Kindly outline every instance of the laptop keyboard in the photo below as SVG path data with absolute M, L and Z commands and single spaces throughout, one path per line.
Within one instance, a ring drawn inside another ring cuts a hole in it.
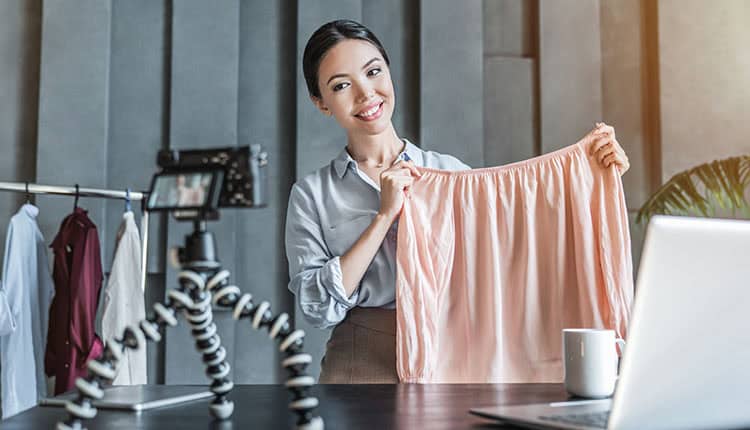
M 601 411 L 601 412 L 581 414 L 560 415 L 550 416 L 540 416 L 539 419 L 554 422 L 577 425 L 606 429 L 609 415 L 609 411 Z

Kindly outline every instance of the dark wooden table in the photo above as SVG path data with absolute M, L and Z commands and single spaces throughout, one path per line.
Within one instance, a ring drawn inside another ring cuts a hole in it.
M 480 384 L 476 385 L 442 384 L 423 385 L 405 384 L 401 385 L 320 385 L 313 388 L 313 392 L 320 400 L 319 413 L 323 416 L 327 429 L 485 429 L 502 427 L 469 414 L 469 408 L 495 405 L 565 400 L 569 398 L 560 384 Z M 287 409 L 289 394 L 282 385 L 237 385 L 230 395 L 235 403 L 234 413 L 230 420 L 219 422 L 211 419 L 207 407 L 210 399 L 136 413 L 123 412 L 100 409 L 96 419 L 85 422 L 88 429 L 177 429 L 181 430 L 202 429 L 240 430 L 249 429 L 278 429 L 293 428 L 294 421 Z M 38 406 L 0 423 L 2 430 L 32 429 L 37 430 L 54 429 L 56 422 L 68 417 L 63 408 Z

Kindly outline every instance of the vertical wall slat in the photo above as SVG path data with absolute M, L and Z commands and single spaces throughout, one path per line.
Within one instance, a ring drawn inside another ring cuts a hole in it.
M 710 3 L 694 0 L 686 1 L 664 0 L 659 2 L 653 12 L 657 15 L 659 60 L 658 64 L 660 96 L 659 100 L 660 116 L 661 181 L 666 181 L 678 172 L 708 161 L 750 153 L 750 123 L 748 119 L 750 112 L 750 60 L 747 53 L 750 30 L 747 24 L 750 19 L 750 4 L 742 0 L 735 0 Z
M 296 95 L 294 60 L 296 41 L 291 35 L 286 35 L 295 24 L 285 12 L 289 2 L 241 2 L 240 21 L 239 104 L 238 133 L 240 145 L 261 144 L 268 155 L 268 207 L 260 209 L 242 209 L 237 212 L 237 252 L 238 264 L 233 278 L 243 282 L 242 288 L 253 295 L 254 304 L 268 300 L 274 313 L 291 312 L 293 300 L 286 287 L 288 280 L 286 261 L 284 255 L 283 222 L 286 213 L 287 197 L 293 179 L 294 117 L 294 99 Z M 280 381 L 277 342 L 269 339 L 266 330 L 256 331 L 247 323 L 237 325 L 235 355 L 238 361 L 235 370 L 235 383 L 274 383 Z
M 114 0 L 112 6 L 111 62 L 109 84 L 109 131 L 107 161 L 107 188 L 139 190 L 149 189 L 151 176 L 156 170 L 156 153 L 167 143 L 163 141 L 163 128 L 166 121 L 167 108 L 163 88 L 165 80 L 165 52 L 166 48 L 165 31 L 166 1 L 140 0 Z M 158 214 L 152 214 L 148 236 L 157 240 L 149 240 L 148 269 L 150 273 L 163 272 L 165 249 Z M 149 343 L 147 348 L 148 358 L 148 382 L 154 383 L 163 381 L 164 369 L 156 365 L 163 354 L 164 344 Z M 106 205 L 106 214 L 110 231 L 106 233 L 112 238 L 121 221 L 125 203 L 118 200 L 107 200 Z M 164 298 L 164 287 L 163 276 L 148 276 L 146 296 Z M 108 249 L 104 250 L 105 272 L 110 270 L 114 252 L 114 240 L 110 240 Z M 141 205 L 137 201 L 131 205 L 140 227 Z
M 182 0 L 174 2 L 172 20 L 171 94 L 170 115 L 170 149 L 192 149 L 237 146 L 239 48 L 239 0 L 223 1 L 220 7 L 213 3 L 200 0 Z M 197 353 L 193 359 L 185 360 L 185 351 L 194 351 L 194 343 L 187 325 L 183 320 L 178 328 L 167 329 L 165 383 L 205 383 L 204 366 Z M 224 269 L 236 273 L 236 211 L 222 211 L 220 221 L 208 223 L 208 229 L 215 234 L 218 256 Z M 227 358 L 234 373 L 234 347 L 235 325 L 230 312 L 214 311 L 214 317 L 224 346 L 227 350 Z M 184 235 L 192 232 L 192 225 L 171 219 L 168 224 L 167 247 L 184 244 Z M 176 286 L 176 271 L 170 268 L 167 273 L 167 288 Z M 234 275 L 232 280 L 242 287 L 244 283 Z
M 107 162 L 107 188 L 118 189 L 144 190 L 149 188 L 151 177 L 157 169 L 156 162 L 157 151 L 167 146 L 162 134 L 168 110 L 162 89 L 165 81 L 165 25 L 166 1 L 140 0 L 129 1 L 114 0 L 112 8 L 111 64 L 109 82 L 109 128 Z M 157 239 L 150 241 L 148 266 L 149 272 L 164 272 L 164 244 L 158 240 L 162 235 L 160 223 L 152 220 L 149 231 L 150 237 Z M 115 230 L 121 221 L 124 206 L 123 202 L 111 200 L 106 202 L 108 224 Z M 106 266 L 110 267 L 114 250 L 114 241 L 106 251 Z M 140 204 L 132 204 L 136 218 L 140 217 Z
M 595 123 L 602 120 L 601 50 L 600 37 L 600 21 L 599 0 L 540 0 L 539 9 L 539 51 L 541 144 L 542 152 L 546 153 L 574 143 L 594 127 Z
M 90 187 L 104 187 L 106 183 L 106 167 L 108 127 L 108 79 L 109 73 L 111 1 L 89 0 L 47 1 L 43 3 L 42 23 L 43 27 L 42 37 L 39 104 L 37 166 L 37 182 L 45 184 L 79 184 Z M 63 217 L 73 210 L 73 199 L 54 196 L 40 196 L 37 200 L 40 209 L 39 224 L 45 238 L 52 241 Z M 79 205 L 89 210 L 89 215 L 98 227 L 102 249 L 108 249 L 108 226 L 104 217 L 104 202 L 100 199 L 81 198 Z
M 0 171 L 4 181 L 23 181 L 35 179 L 38 104 L 41 27 L 41 0 L 9 0 L 0 2 L 0 70 L 0 148 Z M 14 193 L 0 193 L 0 221 L 9 220 L 25 201 L 25 195 Z M 0 229 L 0 261 L 3 261 L 6 230 L 4 224 Z
M 484 166 L 483 95 L 483 62 L 482 1 L 470 0 L 459 2 L 448 0 L 422 0 L 420 10 L 420 75 L 421 95 L 420 99 L 421 143 L 423 148 L 453 155 L 472 167 Z
M 538 122 L 537 118 L 538 96 L 536 74 L 537 63 L 535 41 L 536 2 L 527 0 L 483 0 L 484 82 L 484 125 L 485 141 L 484 145 L 485 165 L 490 166 L 506 164 L 534 157 L 538 149 L 537 136 Z
M 493 57 L 485 59 L 484 88 L 484 103 L 485 163 L 489 166 L 502 165 L 534 157 L 535 153 L 536 128 L 535 115 L 536 100 L 534 88 L 534 60 L 526 58 Z
M 535 53 L 533 27 L 534 0 L 483 0 L 483 27 L 484 55 L 489 56 L 522 57 L 532 57 Z
M 392 121 L 399 136 L 405 137 L 415 143 L 419 144 L 419 120 L 418 116 L 419 98 L 419 58 L 416 54 L 419 46 L 418 35 L 418 0 L 385 0 L 383 1 L 362 3 L 362 16 L 363 24 L 373 31 L 385 48 L 390 60 L 390 71 L 396 95 L 396 105 Z

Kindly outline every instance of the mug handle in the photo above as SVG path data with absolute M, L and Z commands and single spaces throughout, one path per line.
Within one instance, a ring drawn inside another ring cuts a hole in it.
M 615 340 L 616 346 L 619 346 L 620 356 L 624 356 L 626 346 L 626 342 L 624 339 L 620 338 L 616 338 Z
M 624 339 L 620 338 L 615 338 L 616 347 L 619 347 L 620 352 L 620 356 L 615 358 L 618 360 L 618 369 L 617 374 L 618 372 L 617 378 L 619 378 L 619 364 L 621 359 L 624 355 L 625 352 L 626 342 Z

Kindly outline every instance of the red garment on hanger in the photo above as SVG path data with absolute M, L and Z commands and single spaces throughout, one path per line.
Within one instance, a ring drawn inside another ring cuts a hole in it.
M 54 252 L 54 262 L 53 277 L 55 285 L 55 295 L 50 308 L 49 328 L 45 358 L 45 371 L 47 375 L 56 377 L 55 395 L 68 391 L 74 387 L 76 378 L 87 376 L 86 363 L 91 359 L 99 358 L 103 350 L 102 342 L 95 332 L 95 321 L 99 296 L 103 278 L 100 254 L 100 246 L 96 226 L 87 215 L 87 211 L 76 207 L 73 213 L 63 220 L 60 229 L 51 246 Z

